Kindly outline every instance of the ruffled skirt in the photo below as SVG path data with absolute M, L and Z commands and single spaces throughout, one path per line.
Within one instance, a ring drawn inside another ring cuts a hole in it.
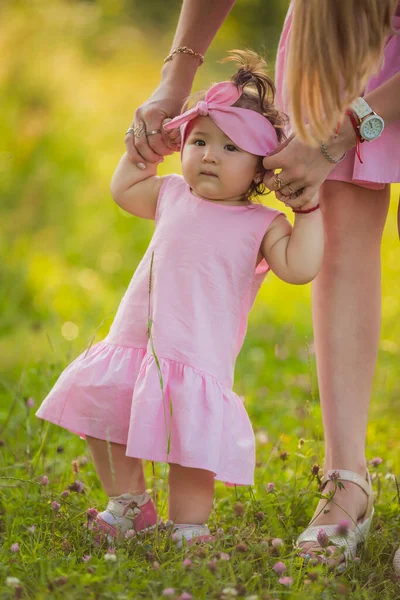
M 88 436 L 127 446 L 127 456 L 156 461 L 174 463 L 187 467 L 209 470 L 215 474 L 215 478 L 229 484 L 253 485 L 255 458 L 254 433 L 242 400 L 231 390 L 219 382 L 216 378 L 193 367 L 167 358 L 158 357 L 158 365 L 153 355 L 144 348 L 126 347 L 102 341 L 83 353 L 65 369 L 37 412 L 38 417 L 59 425 L 83 437 Z

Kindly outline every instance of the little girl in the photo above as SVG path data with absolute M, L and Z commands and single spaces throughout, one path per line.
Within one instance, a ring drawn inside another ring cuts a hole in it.
M 136 216 L 155 220 L 155 234 L 130 283 L 107 338 L 82 354 L 64 371 L 36 415 L 86 438 L 101 482 L 110 499 L 107 508 L 97 516 L 97 526 L 113 536 L 133 528 L 137 530 L 156 524 L 156 511 L 145 485 L 141 459 L 169 462 L 169 518 L 175 523 L 176 539 L 208 539 L 209 533 L 206 523 L 212 507 L 215 478 L 230 484 L 253 485 L 255 447 L 253 430 L 242 401 L 232 390 L 235 363 L 246 333 L 248 315 L 262 281 L 270 269 L 287 283 L 302 284 L 311 281 L 317 274 L 323 255 L 323 232 L 321 216 L 315 200 L 296 212 L 293 229 L 283 214 L 253 201 L 262 189 L 262 158 L 272 152 L 281 140 L 284 116 L 273 107 L 274 86 L 263 70 L 265 63 L 254 53 L 235 52 L 241 66 L 231 80 L 215 84 L 196 105 L 166 125 L 168 131 L 180 126 L 182 174 L 157 177 L 157 166 L 153 163 L 140 170 L 124 154 L 111 180 L 111 194 L 118 205 Z

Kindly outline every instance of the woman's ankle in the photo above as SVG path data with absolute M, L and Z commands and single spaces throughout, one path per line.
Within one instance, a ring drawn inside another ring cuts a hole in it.
M 345 470 L 352 471 L 364 477 L 366 473 L 367 469 L 367 462 L 364 456 L 358 458 L 355 456 L 351 456 L 351 452 L 346 456 L 336 454 L 327 452 L 325 456 L 324 465 L 324 474 L 331 470 Z

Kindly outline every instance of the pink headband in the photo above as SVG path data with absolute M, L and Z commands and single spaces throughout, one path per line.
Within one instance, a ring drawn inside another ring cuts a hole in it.
M 258 156 L 266 156 L 276 148 L 278 144 L 276 132 L 272 124 L 262 115 L 252 110 L 231 106 L 242 96 L 242 90 L 229 80 L 215 84 L 211 87 L 203 101 L 198 102 L 196 106 L 173 119 L 164 126 L 165 131 L 181 127 L 181 147 L 183 148 L 187 134 L 187 127 L 190 121 L 199 116 L 209 116 L 218 127 L 241 149 Z

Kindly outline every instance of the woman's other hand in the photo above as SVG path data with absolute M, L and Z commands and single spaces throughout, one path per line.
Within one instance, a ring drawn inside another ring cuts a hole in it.
M 264 177 L 264 183 L 268 189 L 275 191 L 277 198 L 292 208 L 300 208 L 309 203 L 317 193 L 319 188 L 337 164 L 329 162 L 322 152 L 320 146 L 311 146 L 304 143 L 293 134 L 270 155 L 263 160 L 263 165 L 267 172 Z M 348 149 L 355 145 L 355 134 L 349 119 L 345 119 L 339 131 L 339 135 L 333 137 L 331 141 L 326 143 L 328 153 L 336 160 L 342 157 Z M 275 169 L 282 169 L 278 176 L 272 173 Z

